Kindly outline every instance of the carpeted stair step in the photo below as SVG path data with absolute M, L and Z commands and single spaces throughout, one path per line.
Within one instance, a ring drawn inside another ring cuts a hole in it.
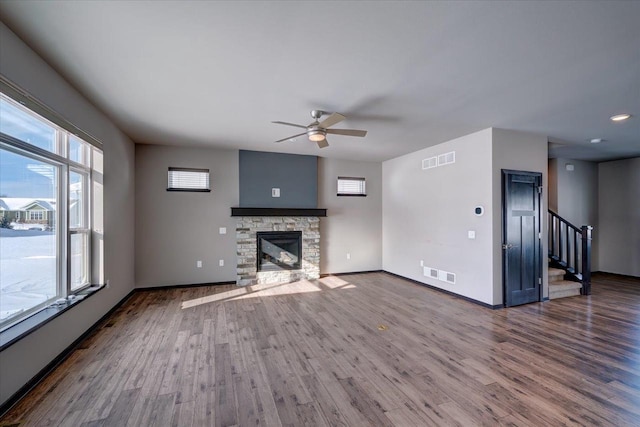
M 565 270 L 556 268 L 551 268 L 551 266 L 548 270 L 548 281 L 549 283 L 563 280 L 566 273 Z
M 567 297 L 580 295 L 580 291 L 582 287 L 582 284 L 578 282 L 570 281 L 563 280 L 551 281 L 551 276 L 549 276 L 549 300 Z

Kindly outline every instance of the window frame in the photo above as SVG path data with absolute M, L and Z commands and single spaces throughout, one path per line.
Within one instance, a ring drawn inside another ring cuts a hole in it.
M 61 253 L 64 253 L 64 245 L 60 230 L 56 230 L 55 240 L 56 238 L 56 269 L 55 273 L 56 281 L 56 295 L 36 305 L 25 310 L 18 315 L 0 321 L 0 332 L 4 331 L 47 308 L 59 298 L 62 291 L 62 287 L 64 274 L 64 266 L 61 260 Z M 31 146 L 42 153 L 35 153 L 31 151 L 22 149 L 23 142 L 0 132 L 0 149 L 8 151 L 21 156 L 27 157 L 36 161 L 49 164 L 57 168 L 56 199 L 60 197 L 61 188 L 60 190 L 61 183 L 64 179 L 62 172 L 62 165 L 60 162 L 42 155 L 48 153 L 55 157 L 59 156 L 37 146 Z M 54 215 L 55 223 L 60 223 L 61 213 L 57 208 Z M 25 211 L 24 220 L 27 221 L 31 218 L 30 211 Z
M 175 167 L 168 167 L 167 178 L 167 191 L 182 192 L 211 192 L 210 170 L 206 168 L 197 168 Z M 172 172 L 176 172 L 199 173 L 206 174 L 206 187 L 197 188 L 199 187 L 184 187 L 172 186 L 175 180 L 172 179 Z
M 366 190 L 366 177 L 351 177 L 337 176 L 337 196 L 342 197 L 367 197 Z M 341 192 L 341 182 L 345 181 L 360 182 L 359 186 L 361 187 L 359 192 Z
M 56 153 L 17 138 L 0 132 L 0 148 L 19 155 L 52 165 L 56 168 L 56 207 L 53 213 L 53 219 L 56 226 L 56 295 L 44 302 L 25 310 L 19 314 L 0 321 L 0 334 L 49 307 L 61 297 L 70 301 L 69 297 L 89 291 L 94 273 L 93 246 L 93 195 L 94 169 L 93 161 L 96 151 L 102 154 L 102 146 L 86 140 L 83 135 L 75 134 L 34 110 L 19 98 L 14 99 L 15 91 L 10 90 L 6 91 L 6 84 L 3 78 L 0 82 L 0 97 L 14 107 L 18 108 L 35 119 L 55 128 L 56 136 Z M 82 198 L 82 227 L 72 227 L 69 221 L 70 198 L 69 177 L 72 172 L 83 175 Z M 82 241 L 87 245 L 83 250 L 83 283 L 76 287 L 72 287 L 71 266 L 71 237 L 74 233 L 86 236 Z M 81 160 L 83 164 L 70 159 L 69 145 L 72 136 L 83 144 Z M 24 212 L 25 220 L 31 219 L 33 211 Z M 50 215 L 44 211 L 40 214 L 44 218 Z M 47 111 L 46 107 L 40 106 L 40 111 Z M 19 211 L 15 218 L 21 218 Z

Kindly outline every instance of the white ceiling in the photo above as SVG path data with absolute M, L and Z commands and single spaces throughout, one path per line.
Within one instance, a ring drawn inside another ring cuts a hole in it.
M 218 2 L 0 1 L 0 18 L 121 127 L 137 143 L 206 146 L 284 152 L 373 161 L 388 159 L 492 126 L 538 133 L 549 137 L 551 156 L 596 160 L 605 160 L 640 156 L 640 2 L 367 2 L 292 1 Z M 296 128 L 271 123 L 274 119 L 308 125 L 312 108 L 340 112 L 349 118 L 334 128 L 368 129 L 365 139 L 330 135 L 330 147 L 320 150 L 305 137 L 275 145 L 273 141 L 298 133 Z M 635 116 L 623 123 L 612 123 L 608 117 L 623 111 Z M 590 138 L 604 138 L 606 142 L 590 145 Z

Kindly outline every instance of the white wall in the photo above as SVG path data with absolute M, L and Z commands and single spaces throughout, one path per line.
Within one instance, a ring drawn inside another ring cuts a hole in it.
M 321 274 L 378 270 L 382 269 L 382 163 L 375 163 L 319 158 L 318 169 L 318 208 L 327 208 L 328 216 L 321 219 L 321 261 L 320 270 Z M 351 197 L 337 196 L 337 176 L 362 177 L 366 179 L 366 197 Z M 350 259 L 346 258 L 349 253 Z
M 500 304 L 503 299 L 502 266 L 502 174 L 501 170 L 506 169 L 541 173 L 543 190 L 540 209 L 542 222 L 541 227 L 542 236 L 547 236 L 547 203 L 548 181 L 547 177 L 548 161 L 548 146 L 547 137 L 528 133 L 493 128 L 492 133 L 492 177 L 493 199 L 493 278 L 494 282 L 493 287 L 494 292 L 493 297 L 494 304 Z M 542 267 L 543 297 L 548 297 L 548 264 L 547 259 L 548 247 L 547 238 L 542 238 Z
M 599 163 L 598 168 L 598 190 L 599 196 L 598 209 L 599 247 L 598 245 L 599 271 L 640 277 L 640 157 L 631 159 Z
M 111 121 L 64 80 L 47 64 L 2 23 L 0 23 L 0 73 L 72 123 L 102 141 L 104 145 L 104 270 L 105 278 L 110 280 L 110 287 L 102 290 L 87 300 L 77 305 L 0 353 L 0 402 L 4 402 L 114 306 L 134 288 L 134 144 Z
M 136 149 L 136 248 L 135 255 L 136 287 L 144 287 L 236 281 L 236 219 L 231 216 L 231 207 L 239 204 L 238 187 L 238 151 L 200 148 L 185 148 L 137 144 Z M 211 193 L 177 192 L 166 192 L 168 167 L 206 168 L 210 170 L 210 184 L 212 189 Z M 226 227 L 226 234 L 219 234 L 219 227 Z M 195 267 L 198 260 L 202 260 L 202 268 Z M 224 260 L 224 266 L 219 267 L 219 260 Z
M 569 221 L 576 226 L 589 225 L 595 226 L 598 221 L 598 164 L 594 162 L 569 159 L 556 159 L 557 193 L 557 213 L 561 216 Z M 573 165 L 574 171 L 568 171 L 566 167 L 569 164 Z
M 598 215 L 598 164 L 594 162 L 571 159 L 558 158 L 549 160 L 549 204 L 550 208 L 577 227 L 584 225 L 590 225 L 594 227 L 592 234 L 592 271 L 597 271 L 599 267 L 598 256 L 599 236 Z M 567 170 L 568 164 L 573 165 L 574 171 Z
M 468 297 L 487 304 L 495 304 L 493 288 L 492 251 L 493 240 L 492 227 L 493 207 L 492 200 L 492 129 L 482 131 L 383 162 L 383 266 L 384 270 Z M 421 160 L 451 151 L 456 151 L 456 163 L 422 171 Z M 456 285 L 425 277 L 420 263 L 421 259 L 426 266 L 456 273 Z M 479 205 L 485 206 L 485 213 L 480 218 L 474 214 L 474 208 Z M 469 230 L 476 231 L 475 240 L 468 239 Z

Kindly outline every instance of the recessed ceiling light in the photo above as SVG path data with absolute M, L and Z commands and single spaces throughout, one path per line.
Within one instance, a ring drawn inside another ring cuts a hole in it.
M 626 113 L 624 114 L 620 114 L 612 116 L 609 118 L 613 121 L 623 121 L 628 119 L 632 116 L 631 115 Z
M 590 142 L 594 144 L 603 142 L 605 140 L 601 138 L 593 138 L 595 139 L 591 139 Z

